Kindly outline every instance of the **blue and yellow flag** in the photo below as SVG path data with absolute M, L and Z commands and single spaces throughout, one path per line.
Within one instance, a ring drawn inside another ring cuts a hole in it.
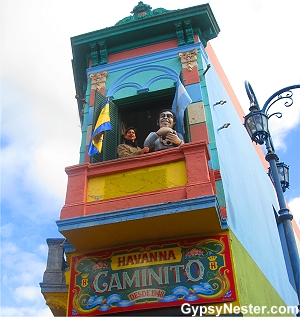
M 109 100 L 108 98 L 107 98 L 104 106 L 99 116 L 93 133 L 92 134 L 88 150 L 88 155 L 91 156 L 101 152 L 102 151 L 102 147 L 104 135 L 104 131 L 112 129 L 110 121 Z

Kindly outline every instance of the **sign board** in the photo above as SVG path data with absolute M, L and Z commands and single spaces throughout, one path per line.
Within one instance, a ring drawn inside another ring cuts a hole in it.
M 231 301 L 236 299 L 229 244 L 227 234 L 209 237 L 189 238 L 180 240 L 152 243 L 102 251 L 95 253 L 81 255 L 72 257 L 71 264 L 71 274 L 68 309 L 68 316 L 90 316 L 145 309 L 179 306 L 186 302 L 197 305 Z

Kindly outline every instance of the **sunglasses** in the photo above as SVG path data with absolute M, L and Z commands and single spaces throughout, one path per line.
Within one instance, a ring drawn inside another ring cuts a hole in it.
M 167 114 L 162 113 L 161 115 L 160 113 L 160 118 L 173 118 L 173 115 L 169 113 Z

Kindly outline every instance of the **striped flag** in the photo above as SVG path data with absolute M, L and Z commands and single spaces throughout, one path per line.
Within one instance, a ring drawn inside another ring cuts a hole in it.
M 91 156 L 101 152 L 102 150 L 103 141 L 104 137 L 104 131 L 110 130 L 112 129 L 110 121 L 109 100 L 108 98 L 107 98 L 104 106 L 99 116 L 93 132 L 91 138 L 88 150 L 88 155 Z
M 184 117 L 184 112 L 186 108 L 192 101 L 192 100 L 186 90 L 178 76 L 177 82 L 175 95 L 172 106 L 172 111 L 175 113 L 176 117 L 176 131 L 184 135 L 184 121 L 183 123 Z

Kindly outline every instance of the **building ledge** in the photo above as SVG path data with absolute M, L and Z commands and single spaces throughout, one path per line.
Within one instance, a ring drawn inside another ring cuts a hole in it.
M 40 283 L 41 292 L 44 294 L 45 293 L 67 293 L 68 291 L 66 284 L 66 283 L 57 284 L 49 283 Z
M 196 198 L 145 206 L 86 216 L 57 221 L 58 228 L 60 232 L 77 251 L 83 251 L 106 248 L 135 243 L 137 241 L 144 242 L 165 239 L 177 238 L 186 236 L 203 235 L 219 232 L 227 229 L 227 222 L 222 216 L 216 195 L 197 197 Z

